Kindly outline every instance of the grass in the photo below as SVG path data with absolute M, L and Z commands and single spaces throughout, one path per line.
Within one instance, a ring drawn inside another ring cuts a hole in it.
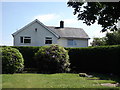
M 111 88 L 109 87 L 102 86 L 99 84 L 104 83 L 115 83 L 115 81 L 111 80 L 96 80 L 100 78 L 96 77 L 92 78 L 92 79 L 94 80 L 88 80 L 91 79 L 91 78 L 85 77 L 79 77 L 79 75 L 77 74 L 70 74 L 63 73 L 61 74 L 3 74 L 2 77 L 2 87 L 5 88 Z M 114 88 L 116 88 L 115 86 Z

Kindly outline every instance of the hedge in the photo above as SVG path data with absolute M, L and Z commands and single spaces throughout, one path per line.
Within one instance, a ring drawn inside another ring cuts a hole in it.
M 120 63 L 120 45 L 117 45 L 113 46 L 103 46 L 95 47 L 79 48 L 64 48 L 66 49 L 70 52 L 68 52 L 70 59 L 71 66 L 70 64 L 70 66 L 72 71 L 77 72 L 95 72 L 112 73 L 120 73 L 119 67 Z M 22 54 L 25 61 L 25 67 L 30 68 L 35 68 L 36 66 L 35 62 L 33 58 L 35 53 L 40 49 L 38 48 L 43 48 L 41 47 L 36 47 L 26 46 L 22 47 L 14 46 L 13 47 L 18 49 Z
M 114 73 L 119 74 L 120 72 L 119 67 L 120 69 L 120 45 L 116 46 L 105 46 L 95 47 L 79 48 L 67 48 L 65 49 L 69 50 L 69 54 L 71 66 L 72 71 L 79 72 L 91 72 L 106 73 Z
M 41 47 L 27 46 L 11 46 L 19 50 L 22 55 L 23 55 L 25 68 L 36 68 L 36 62 L 34 61 L 34 57 L 35 53 L 40 49 L 38 48 L 42 48 Z

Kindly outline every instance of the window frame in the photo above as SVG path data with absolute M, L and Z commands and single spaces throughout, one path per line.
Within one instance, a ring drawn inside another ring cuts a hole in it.
M 20 36 L 20 43 L 23 44 L 31 44 L 31 37 L 29 36 Z M 27 40 L 28 40 L 28 41 L 27 42 Z
M 67 42 L 68 47 L 69 46 L 73 46 L 77 45 L 76 42 L 76 40 L 72 39 L 68 39 Z
M 52 44 L 53 40 L 53 38 L 48 36 L 46 37 L 45 38 L 45 44 L 50 45 L 48 44 Z M 49 43 L 50 42 L 52 43 Z

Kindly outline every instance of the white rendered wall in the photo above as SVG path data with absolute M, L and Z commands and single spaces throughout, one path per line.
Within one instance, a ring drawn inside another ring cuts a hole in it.
M 30 26 L 26 28 L 20 32 L 16 35 L 15 34 L 14 41 L 14 46 L 45 46 L 46 45 L 45 42 L 45 37 L 52 37 L 53 40 L 52 43 L 55 44 L 57 43 L 57 38 L 50 32 L 45 28 L 36 22 L 37 23 L 34 23 Z M 30 44 L 26 44 L 20 43 L 20 36 L 26 36 L 31 37 L 31 43 Z M 35 28 L 37 28 L 37 32 L 36 33 Z
M 88 47 L 88 39 L 73 39 L 76 43 L 76 45 L 68 45 L 68 39 L 64 38 L 60 38 L 58 41 L 58 44 L 64 47 Z

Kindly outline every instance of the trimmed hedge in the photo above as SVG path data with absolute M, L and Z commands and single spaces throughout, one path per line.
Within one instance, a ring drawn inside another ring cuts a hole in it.
M 4 47 L 0 48 L 2 49 L 2 73 L 5 74 L 9 73 L 12 74 L 18 72 L 22 72 L 24 67 L 24 62 L 23 58 L 21 54 L 17 49 L 9 47 Z
M 105 46 L 95 47 L 79 48 L 67 48 L 69 51 L 70 60 L 71 66 L 70 66 L 72 70 L 72 71 L 79 72 L 91 72 L 106 73 L 114 73 L 119 74 L 120 72 L 119 67 L 120 69 L 120 45 L 116 46 Z
M 20 52 L 21 53 L 22 53 L 24 60 L 25 69 L 26 68 L 37 68 L 36 63 L 34 60 L 34 56 L 35 54 L 41 47 L 27 46 L 11 46 L 19 50 Z
M 94 72 L 111 73 L 116 73 L 116 74 L 120 73 L 119 67 L 120 63 L 120 45 L 116 45 L 114 46 L 103 46 L 95 47 L 79 48 L 64 48 L 66 49 L 70 52 L 67 53 L 69 54 L 70 62 L 71 63 L 70 67 L 73 72 Z M 28 48 L 27 46 L 21 47 L 23 46 L 19 47 L 17 46 L 15 47 L 14 45 L 14 48 L 17 48 L 22 54 L 25 61 L 25 67 L 30 68 L 34 68 L 36 67 L 36 63 L 33 58 L 35 53 L 40 49 L 38 48 L 43 48 L 41 47 L 33 47 L 29 46 Z

